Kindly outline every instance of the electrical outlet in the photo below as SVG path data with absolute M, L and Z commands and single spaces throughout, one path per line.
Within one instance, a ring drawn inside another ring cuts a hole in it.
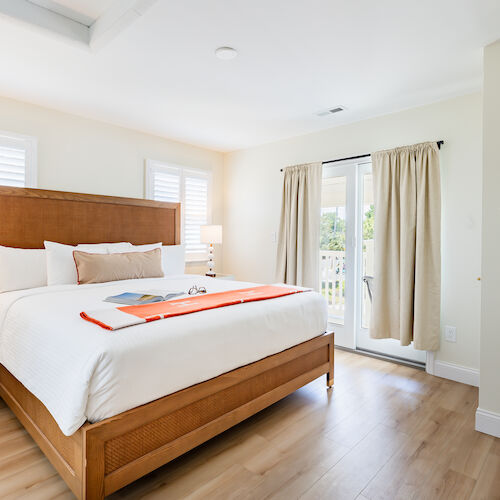
M 451 326 L 447 325 L 445 327 L 445 340 L 449 342 L 456 342 L 456 338 L 457 330 L 455 326 Z

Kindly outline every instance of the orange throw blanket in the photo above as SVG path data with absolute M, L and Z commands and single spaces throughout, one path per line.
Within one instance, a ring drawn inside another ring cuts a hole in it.
M 134 306 L 124 306 L 108 309 L 85 312 L 80 313 L 82 318 L 98 325 L 107 330 L 113 330 L 157 320 L 227 306 L 281 297 L 305 291 L 306 290 L 281 286 L 266 285 L 236 290 L 192 296 L 186 298 Z

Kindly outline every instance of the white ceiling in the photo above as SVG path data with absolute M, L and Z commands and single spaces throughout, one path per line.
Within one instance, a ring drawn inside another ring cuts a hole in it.
M 93 118 L 224 151 L 238 149 L 318 130 L 478 90 L 481 84 L 483 46 L 500 38 L 500 2 L 496 0 L 379 0 L 157 0 L 147 11 L 98 52 L 93 52 L 13 21 L 10 17 L 0 15 L 0 94 Z M 216 58 L 213 50 L 223 44 L 238 48 L 239 57 L 225 62 Z M 65 5 L 75 10 L 86 4 L 90 10 L 81 12 L 89 17 L 99 14 L 91 8 L 100 5 L 99 1 L 65 0 Z M 347 110 L 337 115 L 318 117 L 314 113 L 337 105 L 345 105 Z

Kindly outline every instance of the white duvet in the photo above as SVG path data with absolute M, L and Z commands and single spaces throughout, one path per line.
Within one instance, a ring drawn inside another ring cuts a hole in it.
M 84 320 L 79 315 L 80 311 L 114 307 L 102 299 L 119 293 L 152 290 L 187 290 L 194 284 L 206 286 L 208 293 L 254 286 L 256 284 L 222 280 L 192 275 L 179 275 L 161 279 L 130 280 L 96 285 L 60 285 L 0 294 L 0 362 L 47 407 L 65 435 L 72 435 L 86 420 L 96 422 L 283 350 L 323 333 L 327 324 L 327 306 L 322 296 L 312 291 L 263 301 L 214 309 L 135 326 L 112 332 Z

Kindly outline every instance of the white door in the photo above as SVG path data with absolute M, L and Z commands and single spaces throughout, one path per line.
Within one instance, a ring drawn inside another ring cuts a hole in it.
M 321 223 L 320 260 L 320 273 L 319 286 L 328 303 L 329 322 L 334 323 L 335 340 L 338 345 L 355 349 L 354 329 L 355 301 L 355 239 L 356 231 L 354 214 L 356 193 L 356 179 L 351 165 L 335 164 L 334 167 L 323 166 Z
M 323 166 L 323 173 L 320 256 L 320 289 L 327 299 L 329 307 L 329 320 L 335 332 L 335 343 L 341 346 L 368 351 L 425 364 L 427 352 L 415 350 L 412 345 L 404 347 L 396 339 L 372 339 L 369 335 L 369 327 L 371 308 L 371 302 L 363 276 L 374 276 L 373 261 L 373 229 L 374 215 L 371 164 L 369 160 L 337 163 Z

